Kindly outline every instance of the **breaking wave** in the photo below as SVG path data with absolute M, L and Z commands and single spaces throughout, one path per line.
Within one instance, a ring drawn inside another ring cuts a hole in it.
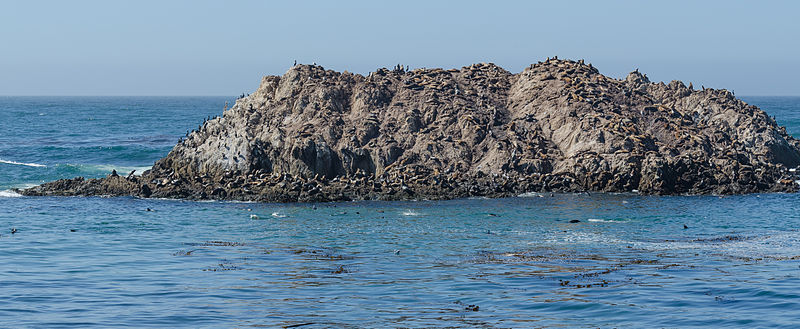
M 21 197 L 22 195 L 11 190 L 4 190 L 0 191 L 0 197 Z
M 22 162 L 12 161 L 1 159 L 0 158 L 0 163 L 15 165 L 19 165 L 33 167 L 46 167 L 46 165 L 34 163 L 26 163 Z

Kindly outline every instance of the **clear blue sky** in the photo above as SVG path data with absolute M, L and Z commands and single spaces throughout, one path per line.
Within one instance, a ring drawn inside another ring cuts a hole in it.
M 548 56 L 587 60 L 608 76 L 621 77 L 638 67 L 654 81 L 681 80 L 708 87 L 733 89 L 737 95 L 800 95 L 800 1 L 450 1 L 279 1 L 22 1 L 0 0 L 0 95 L 236 95 L 256 89 L 262 75 L 283 74 L 295 60 L 301 63 L 315 62 L 330 69 L 363 73 L 400 63 L 414 67 L 459 67 L 477 62 L 493 62 L 513 72 Z

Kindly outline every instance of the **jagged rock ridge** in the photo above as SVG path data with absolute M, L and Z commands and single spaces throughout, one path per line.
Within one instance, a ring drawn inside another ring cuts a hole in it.
M 295 65 L 281 77 L 265 76 L 258 89 L 218 117 L 205 122 L 141 177 L 62 180 L 22 191 L 29 195 L 130 195 L 153 197 L 232 199 L 270 201 L 327 201 L 331 200 L 447 198 L 473 196 L 504 196 L 536 191 L 578 191 L 637 192 L 645 194 L 728 194 L 767 191 L 797 191 L 795 169 L 800 163 L 800 144 L 764 112 L 735 98 L 728 90 L 695 89 L 680 82 L 651 83 L 643 73 L 631 72 L 623 81 L 607 77 L 582 61 L 547 59 L 515 75 L 493 64 L 477 64 L 459 69 L 381 69 L 366 76 L 331 71 L 315 65 Z

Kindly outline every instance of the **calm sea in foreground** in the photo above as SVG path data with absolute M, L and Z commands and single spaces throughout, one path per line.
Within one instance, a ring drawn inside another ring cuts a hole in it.
M 356 202 L 321 204 L 277 204 L 82 197 L 21 197 L 8 190 L 73 176 L 102 177 L 114 169 L 123 174 L 135 169 L 139 174 L 168 152 L 181 136 L 210 116 L 220 115 L 227 97 L 0 97 L 0 327 L 269 327 L 294 326 L 302 328 L 353 327 L 695 327 L 798 327 L 800 318 L 800 194 L 763 194 L 740 196 L 641 196 L 630 194 L 564 194 L 497 199 L 399 202 Z M 743 97 L 747 102 L 760 106 L 800 138 L 800 97 Z

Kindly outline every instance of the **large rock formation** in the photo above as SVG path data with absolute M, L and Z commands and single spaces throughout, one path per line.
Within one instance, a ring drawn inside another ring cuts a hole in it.
M 643 73 L 631 72 L 623 81 L 607 77 L 582 61 L 547 59 L 515 75 L 493 64 L 477 64 L 459 69 L 381 69 L 366 76 L 330 71 L 319 66 L 295 65 L 283 76 L 266 76 L 253 94 L 240 99 L 220 117 L 205 122 L 142 176 L 62 180 L 22 191 L 28 195 L 129 195 L 152 197 L 278 201 L 317 201 L 363 199 L 408 199 L 514 195 L 535 191 L 583 191 L 636 192 L 646 194 L 727 194 L 769 191 L 797 191 L 794 168 L 800 165 L 800 144 L 764 112 L 735 98 L 728 90 L 695 89 L 680 82 L 651 83 Z

